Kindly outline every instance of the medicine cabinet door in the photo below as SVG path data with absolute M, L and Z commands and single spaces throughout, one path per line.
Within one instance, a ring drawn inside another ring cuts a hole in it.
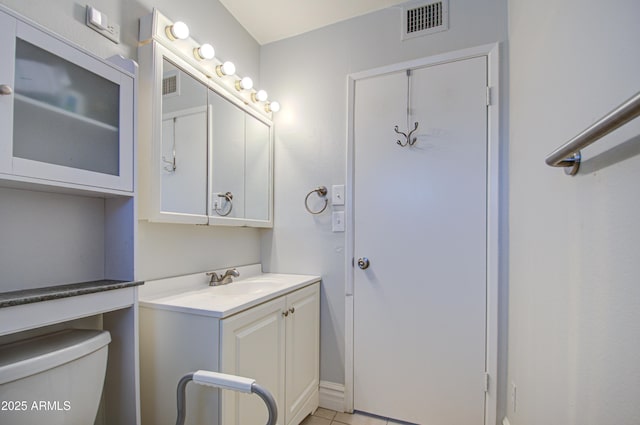
M 166 213 L 184 214 L 194 216 L 206 217 L 207 173 L 207 132 L 209 113 L 207 102 L 207 88 L 193 77 L 164 58 L 163 63 L 162 103 L 161 162 L 161 212 Z
M 271 176 L 271 127 L 260 119 L 247 113 L 245 117 L 245 218 L 251 221 L 252 225 L 260 227 L 268 227 L 271 222 L 271 189 L 272 185 Z
M 209 94 L 209 102 L 212 108 L 211 147 L 211 165 L 210 214 L 211 218 L 210 223 L 219 224 L 238 225 L 243 223 L 232 219 L 243 219 L 245 212 L 245 195 L 244 190 L 245 182 L 245 112 L 210 89 Z M 225 220 L 218 220 L 218 218 L 225 218 Z
M 5 105 L 8 97 L 13 101 L 8 114 L 10 134 L 1 141 L 4 160 L 10 157 L 10 169 L 1 170 L 20 180 L 39 179 L 104 189 L 133 192 L 133 91 L 134 77 L 99 59 L 20 21 L 12 20 L 8 28 L 14 28 L 12 36 L 7 38 L 9 30 L 3 25 L 3 74 L 11 73 L 10 81 L 0 83 L 10 85 L 12 94 L 3 97 L 3 120 L 7 120 Z M 2 14 L 2 19 L 11 19 Z

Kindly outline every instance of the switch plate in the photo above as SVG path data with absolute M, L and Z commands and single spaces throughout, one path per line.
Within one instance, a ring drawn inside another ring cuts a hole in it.
M 106 15 L 93 7 L 87 5 L 86 10 L 86 25 L 118 45 L 120 41 L 120 26 L 114 23 L 109 23 Z
M 333 185 L 332 188 L 332 205 L 345 205 L 345 186 L 343 185 Z
M 337 211 L 332 213 L 332 231 L 335 232 L 344 232 L 345 230 L 345 212 L 343 211 Z

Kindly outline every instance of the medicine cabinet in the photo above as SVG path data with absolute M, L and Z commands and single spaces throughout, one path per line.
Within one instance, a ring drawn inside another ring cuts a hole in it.
M 130 72 L 94 56 L 31 24 L 0 11 L 0 140 L 0 178 L 4 183 L 40 185 L 118 194 L 133 195 L 133 174 L 135 63 L 127 60 Z
M 154 222 L 259 227 L 272 227 L 273 171 L 273 126 L 269 113 L 262 112 L 226 87 L 188 55 L 192 55 L 193 48 L 183 45 L 193 40 L 171 40 L 164 29 L 173 24 L 155 9 L 153 14 L 141 20 L 138 55 L 141 72 L 139 84 L 141 98 L 139 114 L 140 132 L 139 190 L 140 218 Z

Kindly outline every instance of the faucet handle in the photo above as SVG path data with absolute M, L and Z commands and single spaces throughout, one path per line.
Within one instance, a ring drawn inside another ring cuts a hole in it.
M 212 286 L 216 283 L 220 281 L 221 279 L 216 272 L 206 272 L 206 275 L 211 277 L 210 278 L 209 285 Z

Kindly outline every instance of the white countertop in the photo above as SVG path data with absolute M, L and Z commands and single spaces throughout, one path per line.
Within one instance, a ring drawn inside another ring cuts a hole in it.
M 224 318 L 321 280 L 319 276 L 290 274 L 261 273 L 261 265 L 248 266 L 237 267 L 241 277 L 234 278 L 232 283 L 218 286 L 209 286 L 209 277 L 204 273 L 193 274 L 152 281 L 146 281 L 139 291 L 139 304 L 141 308 L 153 308 L 177 311 L 220 318 Z M 224 273 L 224 269 L 216 272 Z

